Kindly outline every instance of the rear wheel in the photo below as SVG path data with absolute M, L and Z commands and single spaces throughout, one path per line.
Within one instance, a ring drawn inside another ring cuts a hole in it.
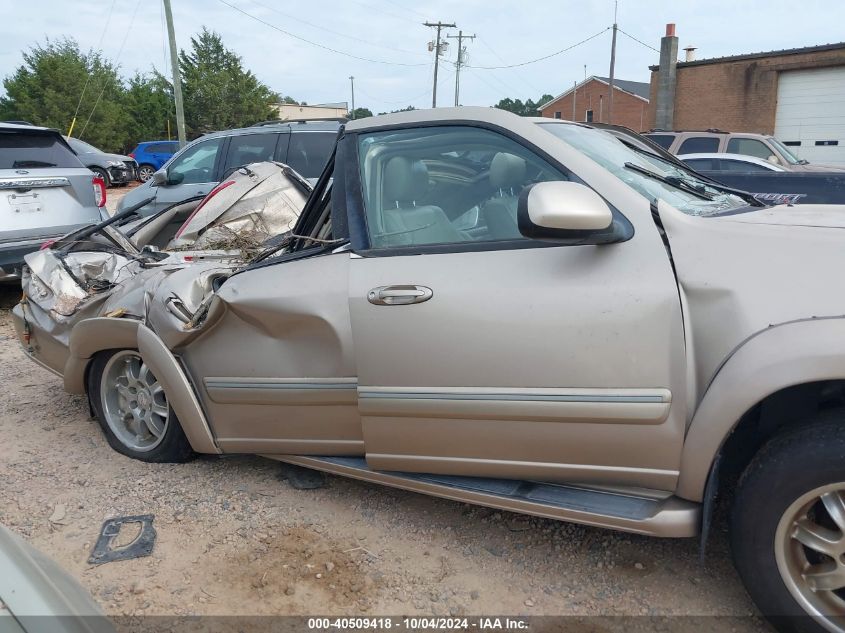
M 89 396 L 100 424 L 112 448 L 125 455 L 147 462 L 183 462 L 193 458 L 193 452 L 177 418 L 168 401 L 164 388 L 136 350 L 120 350 L 102 353 L 95 358 L 92 365 L 89 384 Z
M 108 175 L 107 171 L 101 168 L 97 167 L 92 167 L 89 169 L 102 179 L 105 184 L 106 188 L 108 188 L 112 186 L 109 175 Z
M 153 174 L 156 170 L 153 166 L 146 164 L 141 164 L 138 169 L 138 178 L 141 182 L 145 182 L 151 178 Z
M 762 612 L 782 631 L 815 632 L 828 631 L 845 632 L 845 458 L 845 414 L 838 412 L 814 424 L 776 436 L 752 460 L 739 482 L 731 520 L 731 540 L 735 563 L 748 591 Z

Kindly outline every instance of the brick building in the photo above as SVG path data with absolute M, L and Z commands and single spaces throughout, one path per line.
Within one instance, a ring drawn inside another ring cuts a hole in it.
M 661 64 L 651 67 L 650 101 L 646 118 L 646 127 L 659 129 L 702 130 L 713 128 L 735 132 L 751 132 L 772 135 L 787 144 L 799 157 L 824 163 L 845 150 L 845 43 L 832 44 L 697 60 L 677 61 L 677 39 L 674 35 L 674 25 L 667 25 L 667 35 L 661 40 Z
M 605 77 L 592 76 L 538 108 L 543 117 L 582 121 L 608 122 L 609 79 Z M 649 83 L 614 79 L 613 123 L 626 126 L 638 131 L 649 128 L 651 120 L 648 115 L 649 95 Z

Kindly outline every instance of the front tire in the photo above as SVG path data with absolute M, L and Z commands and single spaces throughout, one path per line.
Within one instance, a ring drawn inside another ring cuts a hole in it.
M 108 188 L 112 186 L 111 180 L 106 170 L 102 169 L 98 167 L 91 167 L 90 170 L 103 180 L 106 188 Z
M 193 458 L 194 454 L 179 422 L 168 402 L 164 388 L 136 350 L 111 350 L 97 355 L 92 362 L 88 389 L 89 397 L 99 423 L 111 447 L 122 454 L 145 462 L 185 462 Z
M 761 611 L 781 631 L 806 633 L 828 631 L 845 631 L 845 413 L 838 411 L 826 415 L 810 425 L 788 431 L 772 439 L 759 451 L 743 474 L 738 484 L 731 515 L 731 545 L 735 564 L 749 593 Z

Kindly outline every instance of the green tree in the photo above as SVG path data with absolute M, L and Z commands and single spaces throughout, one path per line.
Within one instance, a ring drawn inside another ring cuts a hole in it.
M 349 113 L 348 118 L 353 119 L 360 119 L 374 116 L 371 110 L 367 108 L 355 108 L 354 111 Z
M 137 73 L 128 82 L 124 96 L 124 110 L 126 118 L 126 135 L 129 143 L 122 149 L 129 152 L 137 142 L 167 138 L 168 120 L 170 121 L 172 135 L 175 135 L 175 108 L 173 104 L 172 86 L 158 72 L 148 76 Z
M 413 111 L 417 109 L 417 108 L 411 105 L 407 106 L 407 107 L 395 110 L 391 110 L 389 113 L 395 113 L 400 112 Z M 386 114 L 389 112 L 381 112 L 380 115 Z
M 528 98 L 525 102 L 519 99 L 504 98 L 492 107 L 509 111 L 521 116 L 539 116 L 539 106 L 553 99 L 553 95 L 545 94 L 535 102 Z
M 67 132 L 79 105 L 74 135 L 106 150 L 119 150 L 126 144 L 126 119 L 122 109 L 124 88 L 116 67 L 98 52 L 83 53 L 73 38 L 65 38 L 54 42 L 48 41 L 43 45 L 36 45 L 23 53 L 24 62 L 14 73 L 2 80 L 7 96 L 0 98 L 0 116 L 4 119 L 23 119 L 38 125 L 57 128 Z
M 179 56 L 180 69 L 182 74 L 185 116 L 189 136 L 194 137 L 210 131 L 244 126 L 272 118 L 274 113 L 270 105 L 277 101 L 277 95 L 261 82 L 249 71 L 243 68 L 241 58 L 224 46 L 220 35 L 203 27 L 201 33 L 191 39 L 191 51 L 181 50 Z

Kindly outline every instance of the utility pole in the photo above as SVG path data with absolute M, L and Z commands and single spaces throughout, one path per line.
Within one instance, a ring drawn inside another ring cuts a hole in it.
M 354 76 L 350 76 L 351 90 L 351 119 L 354 120 L 355 118 L 355 108 L 354 85 Z
M 463 46 L 463 39 L 475 39 L 475 35 L 463 36 L 462 31 L 461 30 L 457 36 L 449 35 L 446 36 L 447 38 L 456 39 L 458 40 L 458 46 L 456 68 L 455 100 L 454 105 L 459 107 L 460 75 L 461 66 L 465 63 L 465 49 Z
M 439 58 L 442 53 L 441 42 L 441 28 L 455 28 L 457 24 L 451 23 L 443 23 L 439 21 L 436 23 L 427 22 L 423 24 L 428 27 L 436 27 L 437 31 L 436 40 L 434 47 L 435 57 L 432 99 L 432 107 L 436 109 L 437 97 L 437 82 L 438 74 Z
M 168 34 L 172 71 L 176 113 L 178 139 L 180 148 L 185 146 L 186 142 L 185 122 L 181 80 L 177 53 L 173 20 L 170 0 L 163 0 Z
M 608 115 L 608 123 L 613 124 L 613 109 L 614 87 L 614 79 L 617 32 L 617 22 L 618 0 L 616 0 L 614 8 L 614 22 L 612 28 L 612 40 L 610 64 L 609 75 L 609 92 Z

